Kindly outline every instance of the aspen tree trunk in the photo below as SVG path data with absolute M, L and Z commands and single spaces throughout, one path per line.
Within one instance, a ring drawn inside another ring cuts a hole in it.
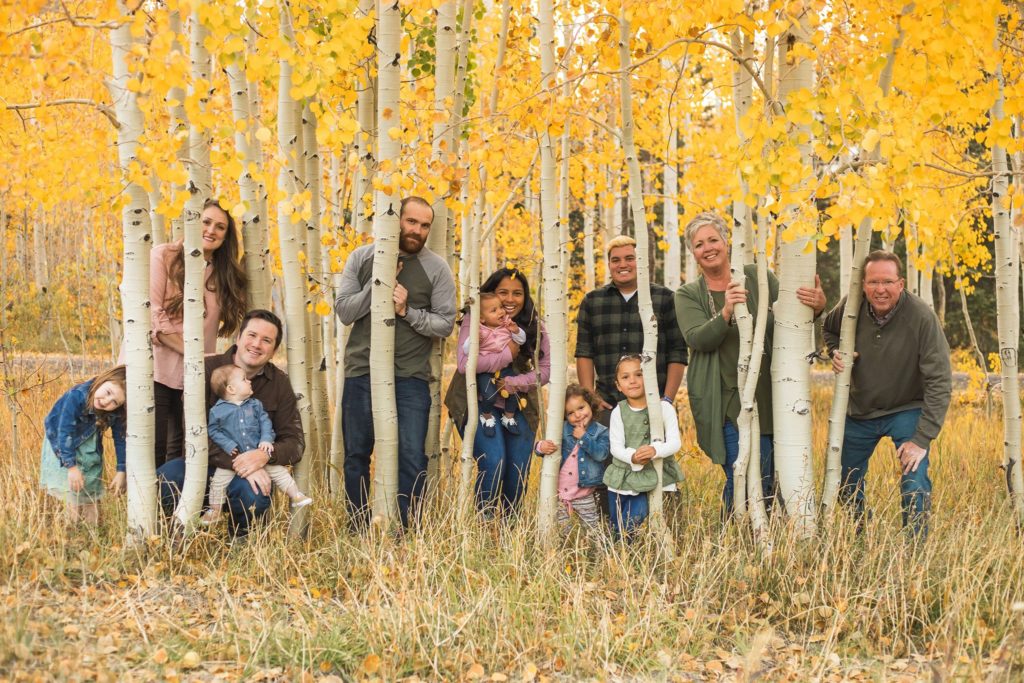
M 666 439 L 662 416 L 656 366 L 658 327 L 659 322 L 654 313 L 651 295 L 651 286 L 648 231 L 643 198 L 641 173 L 634 142 L 634 118 L 632 108 L 632 93 L 630 81 L 631 57 L 631 40 L 630 25 L 624 10 L 619 17 L 620 36 L 619 41 L 621 109 L 622 120 L 621 141 L 628 173 L 628 192 L 633 214 L 636 245 L 637 290 L 639 313 L 643 327 L 643 357 L 641 362 L 647 403 L 651 443 L 662 442 Z M 657 457 L 653 461 L 659 484 L 648 495 L 652 525 L 663 532 L 666 527 L 663 509 L 662 476 L 663 460 Z
M 870 216 L 865 216 L 858 227 L 853 256 L 847 280 L 847 301 L 840 332 L 840 343 L 836 355 L 844 365 L 843 371 L 835 376 L 832 405 L 829 420 L 828 444 L 825 461 L 825 472 L 821 506 L 826 513 L 835 507 L 841 480 L 841 455 L 852 373 L 853 359 L 858 314 L 863 296 L 862 280 L 864 260 L 869 253 L 872 230 L 872 220 Z M 891 86 L 895 58 L 904 36 L 904 30 L 901 26 L 887 56 L 885 65 L 879 77 L 879 89 L 883 97 L 887 97 Z M 867 154 L 868 160 L 878 160 L 881 154 L 877 146 Z M 907 4 L 902 11 L 906 13 L 911 6 Z M 826 515 L 827 522 L 831 516 Z
M 126 57 L 132 49 L 130 21 L 123 1 L 118 3 L 123 22 L 110 33 L 113 75 L 107 84 L 120 126 L 117 131 L 118 161 L 126 184 L 123 192 L 128 199 L 122 210 L 122 229 L 124 249 L 124 271 L 121 290 L 124 325 L 124 347 L 126 364 L 127 422 L 126 455 L 128 543 L 137 542 L 156 532 L 158 516 L 155 463 L 152 456 L 154 444 L 153 358 L 150 337 L 151 328 L 148 299 L 150 250 L 148 197 L 144 189 L 130 178 L 130 167 L 137 162 L 138 139 L 145 125 L 135 92 L 128 88 L 133 76 L 128 70 Z M 5 229 L 0 234 L 6 244 Z M 6 223 L 0 214 L 0 224 Z
M 373 174 L 377 164 L 376 150 L 377 140 L 376 98 L 377 78 L 373 73 L 372 63 L 368 59 L 364 68 L 357 71 L 364 75 L 357 83 L 357 118 L 359 129 L 354 138 L 353 147 L 358 158 L 353 176 L 353 195 L 352 224 L 358 233 L 365 234 L 371 232 L 372 228 L 367 215 L 367 198 L 371 195 Z M 359 0 L 357 14 L 363 17 L 376 13 L 375 0 Z M 373 28 L 367 37 L 367 41 L 372 43 L 376 40 Z
M 472 246 L 481 241 L 490 246 L 488 272 L 493 269 L 493 223 L 485 230 L 480 229 L 486 214 L 487 169 L 485 164 L 480 164 L 478 169 L 479 189 L 476 201 L 476 220 L 469 224 L 463 223 L 460 271 L 460 279 L 464 283 L 462 299 L 470 304 L 470 320 L 479 322 L 479 287 L 480 265 L 478 260 L 479 250 Z M 470 398 L 467 402 L 467 417 L 460 457 L 460 475 L 459 502 L 461 510 L 471 510 L 473 490 L 473 447 L 478 421 L 478 403 Z M 479 325 L 475 324 L 471 330 L 471 345 L 467 360 L 466 379 L 467 397 L 477 396 L 476 374 L 479 346 Z M 494 69 L 496 76 L 502 73 L 506 54 L 511 2 L 505 0 L 502 4 L 502 18 Z M 482 116 L 491 115 L 497 108 L 499 79 L 496 77 L 487 101 L 480 100 Z M 529 176 L 527 171 L 516 185 L 509 199 L 493 218 L 495 223 L 500 218 L 512 199 Z
M 189 129 L 189 197 L 185 206 L 184 229 L 184 257 L 185 267 L 183 319 L 184 357 L 184 447 L 186 468 L 183 490 L 174 516 L 185 530 L 191 530 L 200 511 L 207 486 L 208 456 L 203 318 L 204 314 L 204 298 L 203 294 L 205 262 L 203 258 L 201 214 L 205 200 L 212 195 L 212 176 L 210 162 L 210 134 L 200 122 L 193 122 Z M 209 32 L 200 19 L 203 2 L 195 2 L 190 20 L 191 96 L 197 98 L 200 112 L 205 112 L 210 90 L 210 57 L 204 43 Z
M 274 279 L 269 261 L 270 212 L 267 186 L 265 180 L 261 178 L 256 184 L 257 200 L 257 214 L 261 219 L 261 224 L 255 224 L 255 216 L 251 228 L 244 233 L 243 238 L 250 240 L 245 243 L 246 253 L 252 253 L 256 266 L 250 266 L 247 258 L 247 268 L 256 267 L 260 290 L 254 291 L 252 277 L 249 281 L 249 305 L 253 308 L 272 309 Z M 247 80 L 250 118 L 257 122 L 261 111 L 260 80 Z M 248 21 L 250 29 L 246 35 L 246 45 L 247 55 L 254 55 L 257 50 L 256 20 L 254 16 L 256 9 L 251 5 L 247 10 Z M 252 160 L 256 167 L 262 169 L 264 165 L 264 157 L 261 140 L 253 133 L 249 141 Z M 254 235 L 248 237 L 250 230 Z
M 321 316 L 314 311 L 306 316 L 309 326 L 309 359 L 311 402 L 311 424 L 316 427 L 306 443 L 313 442 L 313 453 L 308 452 L 296 469 L 312 471 L 315 484 L 322 484 L 326 475 L 328 444 L 330 439 L 329 428 L 327 384 L 327 360 L 325 352 L 325 345 L 332 316 Z M 323 172 L 317 136 L 317 120 L 308 102 L 303 111 L 306 188 L 310 195 L 310 218 L 306 227 L 306 266 L 307 296 L 312 287 L 318 297 L 325 297 L 331 289 L 327 286 L 329 271 L 323 269 L 322 224 L 322 204 L 321 197 Z
M 42 291 L 49 286 L 49 278 L 46 247 L 46 213 L 40 205 L 39 210 L 39 218 L 33 223 L 33 278 L 37 291 Z
M 1018 376 L 1020 323 L 1020 266 L 1018 246 L 1020 237 L 1016 226 L 1010 221 L 1008 187 L 1010 182 L 1006 147 L 995 143 L 992 147 L 993 176 L 991 208 L 995 238 L 997 318 L 1003 405 L 1003 468 L 1012 507 L 1019 527 L 1024 527 L 1024 473 L 1021 468 L 1021 405 Z M 994 74 L 1000 91 L 991 112 L 991 126 L 1004 121 L 1004 77 L 1001 63 Z
M 935 307 L 932 283 L 933 282 L 932 275 L 934 271 L 934 266 L 926 265 L 923 269 L 919 270 L 920 280 L 918 292 L 920 297 L 934 310 Z
M 284 311 L 287 334 L 286 345 L 288 374 L 291 387 L 295 394 L 304 436 L 310 433 L 311 409 L 307 367 L 306 310 L 307 290 L 299 259 L 301 248 L 300 217 L 293 203 L 300 190 L 299 167 L 302 162 L 299 144 L 302 130 L 295 102 L 291 95 L 293 66 L 286 58 L 279 61 L 278 102 L 278 152 L 280 167 L 278 178 L 278 189 L 281 196 L 278 205 L 278 227 L 283 280 Z M 279 3 L 279 34 L 286 44 L 292 45 L 294 41 L 290 4 L 287 0 Z M 305 536 L 308 528 L 308 508 L 300 508 L 291 515 L 289 534 L 292 538 Z M 301 490 L 308 491 L 308 476 L 311 458 L 306 454 L 295 469 L 295 479 Z
M 399 222 L 399 199 L 397 186 L 386 190 L 384 185 L 375 192 L 373 229 L 374 239 L 374 256 L 372 270 L 370 378 L 375 446 L 374 452 L 373 511 L 374 520 L 388 527 L 398 520 L 397 492 L 398 486 L 398 441 L 395 399 L 394 336 L 395 314 L 393 296 L 398 254 Z M 399 124 L 401 60 L 401 15 L 398 3 L 385 3 L 381 5 L 377 25 L 378 85 L 379 93 L 377 107 L 378 130 L 385 131 Z M 378 155 L 381 166 L 395 169 L 400 157 L 402 143 L 388 135 L 380 135 Z
M 567 117 L 563 122 L 563 133 L 561 139 L 561 155 L 559 173 L 559 223 L 563 247 L 562 252 L 562 269 L 566 274 L 567 278 L 571 277 L 570 261 L 573 242 L 570 236 L 570 184 L 571 120 Z M 568 66 L 572 41 L 571 26 L 566 26 L 563 33 L 566 52 L 562 62 L 562 68 L 565 73 L 565 81 L 562 88 L 562 95 L 568 101 L 572 96 L 572 87 L 569 81 Z
M 665 286 L 674 291 L 681 286 L 681 267 L 682 259 L 681 238 L 679 233 L 678 190 L 678 174 L 676 157 L 678 142 L 678 129 L 672 124 L 670 112 L 669 117 L 669 130 L 666 153 L 663 171 L 664 181 L 663 191 L 665 196 L 663 208 L 663 224 L 668 247 L 665 258 L 664 277 Z
M 462 0 L 462 19 L 459 30 L 455 80 L 452 102 L 451 130 L 452 142 L 451 148 L 456 149 L 462 139 L 462 126 L 468 70 L 468 60 L 474 4 L 474 0 Z M 448 221 L 446 245 L 456 244 L 455 222 L 451 217 Z M 453 248 L 439 253 L 445 257 L 451 269 L 455 272 L 456 260 Z M 438 402 L 438 417 L 440 412 L 440 385 L 438 380 L 434 394 Z M 464 207 L 469 207 L 468 188 L 465 188 L 465 198 L 462 203 Z M 470 211 L 465 209 L 466 214 Z
M 849 292 L 850 275 L 853 264 L 853 254 L 854 248 L 853 231 L 851 226 L 847 225 L 841 228 L 839 237 L 840 257 L 840 292 Z
M 595 252 L 594 239 L 596 227 L 596 219 L 597 207 L 594 203 L 594 187 L 592 182 L 587 181 L 585 192 L 584 222 L 583 249 L 585 285 L 587 292 L 592 291 L 596 285 Z
M 462 115 L 451 107 L 455 100 L 456 40 L 456 0 L 449 0 L 438 6 L 435 36 L 435 84 L 434 97 L 435 119 L 432 144 L 432 172 L 440 175 L 444 169 L 458 163 L 457 143 L 453 128 Z M 441 450 L 440 438 L 442 405 L 441 400 L 441 382 L 443 374 L 444 340 L 433 339 L 430 359 L 430 379 L 429 388 L 431 399 L 424 449 L 427 459 L 427 473 L 426 492 L 429 497 L 436 486 Z M 449 259 L 449 234 L 452 221 L 447 203 L 451 188 L 435 187 L 432 226 L 427 239 L 427 248 L 441 256 Z M 440 118 L 446 111 L 449 115 L 445 121 Z M 465 279 L 465 270 L 460 274 Z
M 733 71 L 734 114 L 737 137 L 742 146 L 746 141 L 741 123 L 750 110 L 752 98 L 752 77 L 741 65 L 737 64 Z M 733 222 L 739 232 L 752 235 L 751 214 L 746 198 L 749 193 L 749 186 L 741 170 L 737 168 L 737 173 L 743 197 L 733 201 L 732 210 Z M 753 44 L 751 39 L 746 37 L 741 29 L 737 29 L 730 35 L 732 48 L 746 60 L 753 59 Z M 742 282 L 742 266 L 749 261 L 745 252 L 738 255 L 739 275 Z M 744 250 L 752 253 L 752 245 L 745 240 L 741 242 Z M 736 262 L 734 258 L 733 271 L 734 280 L 737 273 L 735 269 Z M 734 241 L 732 248 L 734 253 L 738 245 Z
M 774 306 L 775 324 L 772 361 L 775 462 L 781 494 L 798 537 L 805 538 L 813 535 L 815 528 L 814 488 L 811 461 L 812 427 L 810 385 L 810 369 L 806 357 L 811 350 L 808 342 L 813 328 L 812 311 L 797 300 L 796 291 L 800 286 L 814 286 L 815 256 L 811 237 L 800 237 L 780 245 L 779 297 Z M 778 49 L 779 69 L 779 98 L 785 103 L 790 93 L 813 89 L 813 65 L 810 60 L 790 53 L 805 37 L 803 22 L 780 41 Z M 791 134 L 794 138 L 801 136 L 807 141 L 799 144 L 804 175 L 811 172 L 810 127 L 794 125 Z M 790 220 L 799 221 L 800 206 L 783 207 Z
M 250 110 L 250 93 L 243 66 L 236 60 L 226 67 L 230 88 L 232 114 L 235 125 L 234 141 L 237 154 L 243 165 L 243 169 L 238 181 L 241 199 L 245 206 L 245 211 L 242 217 L 242 235 L 245 254 L 245 263 L 248 280 L 248 298 L 252 308 L 268 308 L 270 283 L 267 261 L 269 250 L 267 243 L 267 230 L 266 201 L 260 201 L 261 188 L 251 173 L 259 167 L 261 160 L 255 152 L 254 146 L 259 142 L 256 138 L 255 121 Z
M 542 281 L 545 324 L 552 352 L 549 392 L 544 438 L 556 444 L 555 452 L 543 458 L 540 482 L 538 518 L 538 532 L 542 540 L 549 542 L 554 538 L 556 529 L 557 481 L 561 460 L 560 454 L 564 406 L 563 398 L 566 386 L 567 360 L 563 351 L 567 343 L 566 278 L 563 268 L 561 233 L 558 218 L 555 159 L 549 124 L 545 123 L 541 131 L 540 149 L 541 165 L 540 172 L 541 216 L 543 251 L 543 270 Z M 553 5 L 552 0 L 539 0 L 538 16 L 541 60 L 541 90 L 553 92 L 555 76 L 555 47 Z
M 184 105 L 186 92 L 183 88 L 176 86 L 168 90 L 167 98 L 169 119 L 168 128 L 168 135 L 178 142 L 175 153 L 178 162 L 182 167 L 187 168 L 189 163 L 189 126 Z M 172 50 L 180 53 L 184 52 L 181 42 L 183 37 L 180 11 L 170 11 L 168 18 L 169 31 L 173 34 L 172 45 Z M 168 237 L 170 241 L 177 241 L 183 239 L 183 215 L 176 215 L 170 219 L 170 233 Z M 186 185 L 178 184 L 169 188 L 168 198 L 172 198 L 186 191 Z

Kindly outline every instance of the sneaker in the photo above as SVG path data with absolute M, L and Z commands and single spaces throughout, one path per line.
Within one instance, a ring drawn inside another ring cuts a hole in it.
M 493 438 L 496 434 L 496 422 L 493 416 L 489 415 L 482 415 L 479 417 L 483 433 L 486 437 Z
M 506 430 L 511 434 L 516 435 L 520 434 L 519 426 L 514 416 L 507 416 L 503 415 L 501 418 L 501 423 Z
M 292 509 L 297 509 L 311 505 L 313 503 L 313 499 L 303 494 L 300 494 L 301 497 L 293 501 L 291 505 Z
M 211 526 L 220 521 L 221 515 L 220 510 L 208 509 L 200 519 L 200 523 L 204 526 Z

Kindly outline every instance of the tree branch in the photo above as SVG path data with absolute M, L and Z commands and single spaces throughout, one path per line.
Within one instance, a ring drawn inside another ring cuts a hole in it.
M 70 105 L 75 104 L 89 106 L 95 108 L 108 119 L 115 129 L 120 129 L 120 124 L 113 110 L 108 105 L 85 99 L 72 99 L 74 98 L 37 103 L 6 104 L 5 109 L 10 110 L 17 111 L 29 109 L 40 108 L 62 105 Z

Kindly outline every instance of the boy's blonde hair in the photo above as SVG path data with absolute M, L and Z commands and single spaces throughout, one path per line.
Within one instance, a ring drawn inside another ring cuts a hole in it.
M 227 364 L 217 368 L 212 372 L 210 382 L 211 388 L 218 397 L 223 398 L 227 388 L 231 381 L 232 374 L 236 371 L 241 371 L 243 369 L 233 364 Z

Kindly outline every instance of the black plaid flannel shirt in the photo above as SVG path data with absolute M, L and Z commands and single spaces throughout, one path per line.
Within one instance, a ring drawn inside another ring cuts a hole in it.
M 616 364 L 623 355 L 642 352 L 643 348 L 643 328 L 639 313 L 636 293 L 627 302 L 612 283 L 586 294 L 580 305 L 577 316 L 577 336 L 575 357 L 592 359 L 595 368 L 597 389 L 604 399 L 614 405 L 625 398 L 616 388 L 614 378 Z M 672 289 L 652 283 L 651 290 L 653 307 L 658 320 L 658 338 L 656 362 L 659 390 L 664 394 L 668 363 L 688 363 L 688 351 L 676 318 Z

